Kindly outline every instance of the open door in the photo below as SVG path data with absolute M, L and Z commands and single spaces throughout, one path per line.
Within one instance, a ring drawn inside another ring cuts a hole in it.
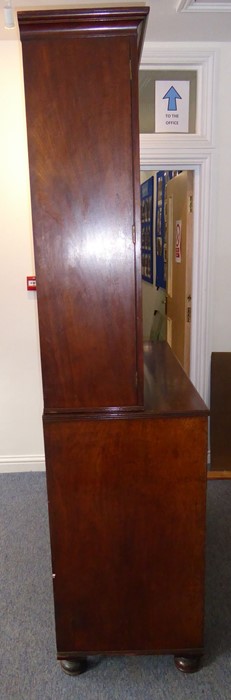
M 193 222 L 193 174 L 191 170 L 181 173 L 168 182 L 166 187 L 167 225 L 168 236 L 167 247 L 167 285 L 166 304 L 167 326 L 167 340 L 177 358 L 188 375 L 190 371 L 190 345 L 191 323 L 192 283 L 192 244 Z

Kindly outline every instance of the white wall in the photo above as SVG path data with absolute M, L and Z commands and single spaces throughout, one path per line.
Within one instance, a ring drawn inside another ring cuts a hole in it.
M 0 360 L 0 470 L 18 470 L 22 468 L 40 468 L 43 464 L 43 442 L 41 421 L 42 407 L 41 377 L 39 355 L 36 297 L 35 292 L 29 293 L 26 289 L 26 276 L 34 273 L 27 151 L 21 58 L 21 48 L 18 41 L 0 41 L 0 90 L 1 98 L 0 121 L 0 152 L 1 156 L 0 179 L 0 239 L 1 243 L 0 266 L 0 317 L 1 321 Z
M 216 223 L 216 233 L 213 266 L 212 270 L 213 290 L 211 301 L 212 323 L 212 351 L 231 351 L 231 92 L 229 88 L 229 76 L 231 61 L 231 44 L 224 44 L 220 47 L 219 56 L 219 72 L 216 91 L 217 101 L 217 151 L 216 156 L 217 170 L 216 183 L 217 191 L 214 206 L 214 212 Z
M 43 468 L 43 443 L 41 417 L 42 413 L 42 399 L 36 304 L 35 294 L 26 292 L 26 276 L 34 273 L 33 260 L 25 120 L 20 42 L 16 39 L 9 41 L 0 41 L 0 89 L 1 99 L 0 122 L 0 152 L 1 156 L 0 181 L 0 238 L 1 244 L 0 267 L 0 311 L 1 325 L 0 348 L 0 471 Z M 231 350 L 231 323 L 230 318 L 231 296 L 231 247 L 230 212 L 231 193 L 230 189 L 231 137 L 230 117 L 231 113 L 231 95 L 228 78 L 231 64 L 231 44 L 218 44 L 219 53 L 218 72 L 216 89 L 218 109 L 216 148 L 217 190 L 214 205 L 214 215 L 216 222 L 216 233 L 211 263 L 212 289 L 210 304 L 212 319 L 212 350 Z

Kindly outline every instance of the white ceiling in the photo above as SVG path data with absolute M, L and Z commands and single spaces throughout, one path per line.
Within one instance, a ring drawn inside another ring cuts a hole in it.
M 189 11 L 185 12 L 179 10 L 179 0 L 150 0 L 150 13 L 146 36 L 146 40 L 161 41 L 223 41 L 231 42 L 231 12 L 216 12 L 208 10 L 203 12 Z M 216 0 L 217 5 L 219 0 Z
M 13 7 L 16 9 L 44 9 L 44 7 L 62 7 L 105 6 L 103 7 L 113 6 L 140 5 L 144 4 L 150 6 L 150 11 L 147 28 L 146 37 L 147 41 L 163 42 L 178 41 L 204 41 L 218 42 L 222 41 L 231 42 L 231 13 L 228 6 L 226 11 L 217 11 L 211 10 L 211 4 L 223 6 L 225 2 L 217 0 L 203 0 L 203 4 L 208 6 L 205 11 L 180 11 L 180 6 L 184 0 L 152 0 L 149 2 L 126 0 L 109 0 L 105 2 L 101 2 L 96 0 L 86 0 L 82 3 L 71 0 L 67 4 L 61 0 L 48 0 L 47 4 L 42 0 L 38 0 L 35 4 L 30 0 L 12 0 Z M 3 12 L 4 0 L 0 0 L 0 40 L 10 40 L 18 37 L 17 29 L 4 29 Z M 231 0 L 226 0 L 230 6 Z M 202 0 L 195 0 L 200 4 Z M 186 5 L 187 0 L 184 1 Z

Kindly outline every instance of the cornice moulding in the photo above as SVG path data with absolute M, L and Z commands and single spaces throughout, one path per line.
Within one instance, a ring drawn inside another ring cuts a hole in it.
M 217 13 L 222 12 L 231 12 L 231 0 L 227 0 L 219 3 L 219 0 L 211 0 L 207 2 L 204 0 L 181 0 L 176 9 L 177 12 L 208 12 L 206 13 L 215 12 Z

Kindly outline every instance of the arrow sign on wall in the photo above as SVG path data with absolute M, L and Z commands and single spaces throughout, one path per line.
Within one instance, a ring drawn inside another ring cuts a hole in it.
M 174 132 L 187 133 L 189 129 L 189 95 L 190 81 L 173 80 L 175 81 L 169 80 L 155 80 L 155 129 L 156 133 Z
M 168 99 L 168 105 L 167 109 L 169 113 L 170 112 L 177 111 L 177 107 L 176 100 L 178 99 L 182 99 L 182 98 L 174 87 L 175 86 L 171 86 L 170 88 L 164 96 L 163 99 Z

